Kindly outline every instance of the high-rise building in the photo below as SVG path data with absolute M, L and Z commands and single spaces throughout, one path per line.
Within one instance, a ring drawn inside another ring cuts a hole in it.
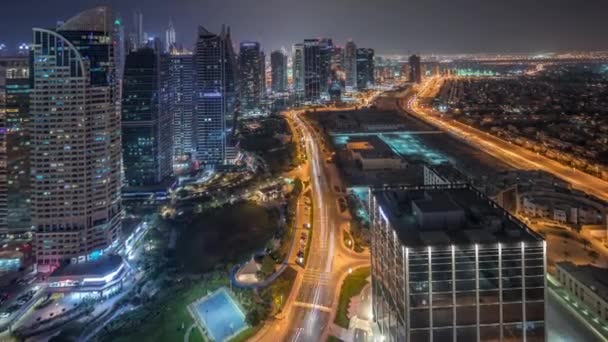
M 122 150 L 125 185 L 131 187 L 154 185 L 159 184 L 171 176 L 173 161 L 172 155 L 173 151 L 172 117 L 168 107 L 168 91 L 166 87 L 167 75 L 167 57 L 159 52 L 149 48 L 143 48 L 132 52 L 127 56 L 123 81 L 122 118 Z
M 235 123 L 239 107 L 237 102 L 238 86 L 237 74 L 238 70 L 230 36 L 230 29 L 223 28 L 219 35 L 210 32 L 203 27 L 199 27 L 198 36 L 194 53 L 194 95 L 194 147 L 196 151 L 196 159 L 203 164 L 213 166 L 229 163 L 235 153 L 233 138 Z
M 296 92 L 304 92 L 304 44 L 295 44 L 293 47 L 292 73 L 293 81 L 293 87 Z
M 8 210 L 7 206 L 8 184 L 7 155 L 7 130 L 6 126 L 7 116 L 6 71 L 5 66 L 0 64 L 0 232 L 5 234 L 8 233 L 8 227 L 7 218 Z
M 369 86 L 374 84 L 374 50 L 369 48 L 357 48 L 357 58 L 356 62 L 357 78 L 357 88 L 360 90 L 367 89 Z
M 330 67 L 331 70 L 339 70 L 343 72 L 344 68 L 344 51 L 343 47 L 339 46 L 334 46 L 332 50 L 332 53 Z
M 271 61 L 272 83 L 272 92 L 285 92 L 287 89 L 287 56 L 284 52 L 279 50 L 276 50 L 271 53 Z
M 31 194 L 32 224 L 35 230 L 35 249 L 37 261 L 41 268 L 68 260 L 75 262 L 93 259 L 116 248 L 120 237 L 122 212 L 120 190 L 121 151 L 120 114 L 118 108 L 113 46 L 111 37 L 113 26 L 113 19 L 109 7 L 97 7 L 82 12 L 63 23 L 55 30 L 33 28 L 33 86 L 30 105 L 31 123 Z
M 403 187 L 370 191 L 370 217 L 372 224 L 371 260 L 372 278 L 373 316 L 384 341 L 545 341 L 545 299 L 546 245 L 544 239 L 468 184 L 449 184 L 445 185 Z
M 147 42 L 147 38 L 143 30 L 143 14 L 141 10 L 136 10 L 133 14 L 133 25 L 132 40 L 133 40 L 131 45 L 132 49 L 138 49 L 145 46 Z
M 306 39 L 303 44 L 304 52 L 304 98 L 308 101 L 315 101 L 320 98 L 321 88 L 321 56 L 320 43 L 319 39 Z
M 251 42 L 247 41 L 240 44 L 239 56 L 240 86 L 241 107 L 247 110 L 250 110 L 258 108 L 260 104 L 260 99 L 263 89 L 263 81 L 265 77 L 265 66 L 262 51 L 258 42 Z
M 193 54 L 189 51 L 172 49 L 169 57 L 169 92 L 169 111 L 173 116 L 173 136 L 174 158 L 176 164 L 180 164 L 189 159 L 194 151 L 193 144 L 193 80 Z
M 260 100 L 261 100 L 265 99 L 266 95 L 267 87 L 266 60 L 266 56 L 263 50 L 261 50 L 260 53 Z
M 347 41 L 344 51 L 344 67 L 346 82 L 347 87 L 357 88 L 357 47 L 353 41 Z
M 165 52 L 170 52 L 171 48 L 176 42 L 176 32 L 171 19 L 167 28 L 165 32 Z
M 6 213 L 0 213 L 5 216 L 0 217 L 0 234 L 19 234 L 31 231 L 30 190 L 30 117 L 29 111 L 31 87 L 29 57 L 20 55 L 13 57 L 0 57 L 0 84 L 5 85 L 0 95 L 3 108 L 5 115 L 2 119 L 6 124 L 1 127 L 5 130 L 0 132 L 0 138 L 6 147 L 6 184 L 2 184 L 0 188 L 6 186 Z M 0 206 L 4 205 L 0 200 Z
M 417 83 L 421 83 L 422 79 L 421 61 L 420 57 L 416 55 L 413 55 L 409 57 L 409 81 L 412 82 Z
M 319 68 L 320 80 L 320 93 L 327 93 L 329 85 L 331 82 L 331 69 L 334 50 L 333 42 L 331 38 L 324 38 L 319 41 L 319 46 L 320 64 Z
M 114 57 L 116 68 L 116 74 L 117 78 L 121 80 L 124 71 L 124 67 L 126 55 L 126 45 L 124 27 L 123 20 L 118 17 L 114 20 L 113 35 L 112 37 L 114 46 Z

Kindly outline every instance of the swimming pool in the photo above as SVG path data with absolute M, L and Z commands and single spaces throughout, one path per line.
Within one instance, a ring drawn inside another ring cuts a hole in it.
M 232 337 L 248 327 L 245 321 L 245 315 L 234 301 L 225 288 L 220 288 L 215 292 L 196 301 L 190 305 L 191 311 L 196 317 L 197 322 L 205 327 L 210 338 L 217 342 L 227 341 Z

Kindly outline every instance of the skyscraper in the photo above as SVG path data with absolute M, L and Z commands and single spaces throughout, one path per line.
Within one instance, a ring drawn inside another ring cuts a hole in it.
M 223 27 L 219 35 L 210 32 L 203 27 L 199 27 L 194 58 L 194 95 L 194 147 L 196 151 L 195 158 L 204 165 L 215 166 L 230 162 L 235 152 L 233 141 L 234 126 L 238 110 L 237 96 L 238 92 L 237 85 L 237 66 L 230 35 L 230 30 Z
M 172 49 L 169 59 L 169 78 L 168 91 L 169 111 L 173 116 L 173 137 L 174 159 L 177 164 L 189 159 L 194 150 L 193 145 L 193 83 L 194 79 L 193 56 L 190 51 Z
M 7 207 L 8 181 L 7 166 L 7 137 L 6 119 L 7 115 L 6 72 L 5 66 L 0 64 L 0 232 L 7 233 L 8 231 L 7 216 L 8 212 Z
M 241 107 L 247 110 L 251 110 L 259 107 L 263 87 L 262 82 L 265 77 L 264 61 L 262 57 L 263 55 L 258 42 L 251 42 L 247 41 L 240 44 L 239 56 L 240 86 Z
M 32 224 L 35 230 L 35 245 L 37 261 L 40 266 L 55 265 L 65 260 L 78 261 L 93 259 L 117 246 L 121 228 L 120 170 L 121 166 L 120 114 L 117 108 L 116 83 L 113 46 L 111 38 L 113 21 L 109 7 L 97 7 L 82 12 L 66 21 L 55 30 L 33 28 L 33 88 L 31 96 L 31 140 Z
M 331 38 L 322 38 L 319 43 L 320 65 L 319 67 L 320 71 L 320 93 L 327 93 L 329 85 L 331 82 L 331 70 L 334 48 L 333 42 Z
M 0 229 L 0 234 L 8 233 L 13 234 L 31 232 L 30 189 L 30 115 L 29 111 L 31 86 L 29 56 L 20 55 L 13 57 L 0 57 L 0 83 L 5 85 L 3 93 L 0 97 L 4 97 L 3 103 L 6 114 L 2 120 L 5 120 L 5 131 L 1 133 L 0 137 L 6 145 L 6 167 L 7 171 L 6 186 L 6 206 L 7 212 L 0 215 L 6 214 L 6 230 Z M 0 218 L 3 223 L 4 218 Z
M 346 86 L 348 87 L 357 88 L 357 47 L 353 41 L 348 41 L 345 47 L 344 52 L 344 68 L 346 80 Z
M 303 44 L 304 50 L 304 98 L 308 101 L 315 101 L 320 98 L 321 88 L 321 56 L 319 39 L 306 39 Z
M 116 75 L 118 79 L 122 79 L 123 74 L 126 55 L 126 44 L 125 39 L 124 26 L 123 22 L 121 18 L 117 17 L 114 21 L 113 36 L 112 36 L 114 47 L 114 57 L 116 68 Z
M 420 57 L 416 55 L 413 55 L 409 57 L 409 80 L 410 82 L 419 83 L 422 81 L 421 62 L 421 61 Z
M 272 92 L 285 92 L 287 88 L 287 56 L 284 52 L 279 50 L 276 50 L 271 53 L 271 63 L 272 85 Z
M 546 245 L 541 237 L 475 189 L 465 183 L 444 185 L 404 187 L 370 191 L 370 219 L 372 223 L 371 261 L 372 279 L 373 316 L 384 339 L 389 342 L 398 341 L 545 341 L 545 301 Z
M 296 92 L 304 92 L 304 44 L 295 44 L 293 47 L 292 73 L 293 81 L 293 87 Z
M 125 182 L 127 186 L 145 186 L 158 184 L 171 176 L 173 160 L 172 155 L 173 151 L 172 116 L 168 109 L 168 89 L 166 88 L 167 72 L 161 69 L 168 67 L 166 57 L 159 52 L 149 48 L 143 48 L 132 52 L 127 56 L 123 83 L 122 118 L 122 141 L 123 163 Z
M 132 49 L 138 49 L 145 46 L 147 42 L 147 38 L 143 30 L 143 14 L 141 10 L 136 10 L 133 14 L 133 29 L 132 38 L 133 40 L 131 45 Z
M 357 48 L 357 58 L 356 62 L 357 80 L 357 89 L 362 90 L 367 89 L 369 86 L 374 84 L 374 50 L 369 48 Z
M 176 43 L 176 32 L 171 19 L 170 21 L 169 19 L 169 24 L 165 32 L 165 52 L 170 52 L 172 45 Z

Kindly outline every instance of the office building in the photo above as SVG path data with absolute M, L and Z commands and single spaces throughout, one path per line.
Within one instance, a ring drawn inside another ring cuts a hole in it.
M 366 89 L 374 84 L 374 50 L 369 48 L 357 48 L 356 72 L 357 76 L 357 89 L 362 90 Z
M 384 341 L 545 341 L 545 295 L 546 245 L 542 237 L 468 184 L 447 185 L 386 188 L 370 190 L 370 211 L 372 226 L 372 240 L 371 247 L 373 316 Z
M 0 234 L 23 234 L 31 231 L 30 192 L 30 120 L 29 111 L 31 84 L 30 75 L 29 56 L 20 55 L 12 57 L 0 57 L 0 83 L 2 88 L 0 96 L 0 110 L 6 114 L 2 116 L 4 132 L 0 132 L 0 138 L 5 146 L 5 163 L 2 167 L 6 168 L 6 179 L 2 180 L 1 188 L 6 189 L 6 203 L 0 201 L 0 206 L 7 211 L 0 212 Z
M 132 187 L 139 187 L 159 184 L 171 176 L 173 160 L 172 155 L 173 150 L 172 117 L 168 109 L 167 71 L 161 69 L 167 67 L 166 56 L 150 48 L 143 48 L 132 52 L 127 56 L 123 83 L 122 116 L 122 147 L 124 178 L 125 186 Z
M 304 92 L 304 44 L 295 44 L 293 47 L 292 73 L 293 81 L 293 87 L 296 92 Z
M 265 65 L 262 51 L 258 42 L 242 42 L 240 45 L 239 57 L 240 87 L 241 107 L 246 110 L 252 110 L 258 108 L 260 104 L 260 99 L 265 87 Z
M 320 80 L 320 93 L 327 93 L 329 86 L 331 82 L 331 73 L 332 61 L 334 57 L 334 47 L 333 42 L 331 38 L 324 38 L 320 40 L 319 45 L 320 64 L 319 68 Z
M 303 44 L 304 70 L 304 97 L 306 101 L 315 101 L 319 100 L 321 91 L 321 56 L 320 43 L 319 39 L 306 39 Z
M 224 27 L 219 35 L 210 32 L 203 27 L 199 27 L 198 36 L 194 53 L 194 94 L 194 144 L 196 160 L 205 165 L 214 166 L 229 163 L 235 153 L 233 138 L 234 126 L 239 108 L 237 102 L 238 85 L 236 60 L 232 45 L 229 27 L 226 31 Z
M 45 271 L 65 261 L 79 262 L 96 258 L 115 249 L 118 245 L 121 229 L 121 216 L 122 212 L 120 190 L 121 153 L 120 114 L 118 108 L 113 46 L 111 37 L 113 25 L 113 18 L 109 7 L 97 7 L 82 12 L 61 24 L 56 30 L 33 28 L 33 86 L 30 105 L 31 123 L 31 196 L 32 224 L 35 230 L 35 248 L 39 271 Z
M 356 44 L 352 41 L 347 41 L 344 51 L 344 69 L 346 82 L 346 86 L 352 88 L 357 88 L 357 49 Z
M 143 14 L 141 10 L 136 10 L 133 14 L 133 30 L 131 38 L 132 39 L 131 46 L 132 49 L 135 50 L 145 46 L 147 43 L 147 38 L 143 30 Z
M 272 78 L 271 83 L 273 92 L 285 92 L 287 89 L 287 55 L 283 51 L 277 50 L 271 53 L 271 74 Z
M 170 52 L 171 48 L 176 42 L 176 32 L 172 22 L 172 20 L 170 20 L 167 28 L 165 32 L 165 52 Z
M 193 56 L 191 52 L 186 50 L 182 50 L 172 49 L 169 57 L 169 72 L 168 93 L 169 111 L 173 116 L 173 133 L 174 165 L 181 164 L 185 161 L 189 160 L 194 150 L 193 145 L 193 83 L 194 79 L 193 74 Z
M 409 57 L 409 81 L 412 82 L 416 83 L 420 83 L 422 82 L 422 78 L 421 61 L 420 57 L 416 55 L 413 55 Z

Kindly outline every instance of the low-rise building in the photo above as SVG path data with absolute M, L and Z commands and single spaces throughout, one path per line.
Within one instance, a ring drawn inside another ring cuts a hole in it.
M 404 169 L 408 166 L 407 162 L 398 155 L 381 139 L 373 134 L 369 136 L 350 137 L 345 147 L 349 154 L 351 159 L 355 160 L 363 170 L 393 170 Z
M 561 262 L 556 264 L 557 276 L 560 283 L 576 298 L 591 310 L 596 315 L 605 321 L 608 321 L 608 269 L 598 267 L 591 265 L 576 265 L 570 262 Z
M 128 267 L 120 255 L 104 255 L 93 261 L 89 261 L 81 263 L 73 263 L 60 266 L 54 271 L 50 275 L 48 279 L 49 291 L 54 292 L 86 292 L 95 293 L 102 295 L 113 292 L 122 287 L 123 282 L 128 272 Z

